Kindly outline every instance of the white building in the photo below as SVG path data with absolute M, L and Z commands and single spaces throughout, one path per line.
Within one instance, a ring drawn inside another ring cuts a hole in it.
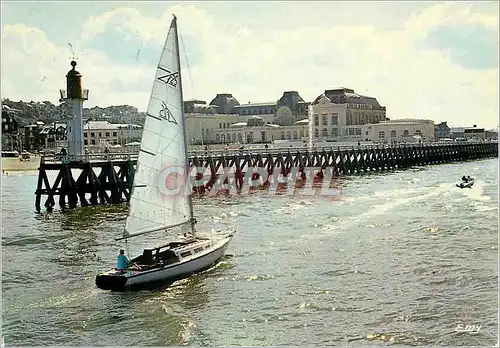
M 296 122 L 294 125 L 286 126 L 282 126 L 275 123 L 275 114 L 251 115 L 225 114 L 186 114 L 185 118 L 187 138 L 190 144 L 221 144 L 238 143 L 242 144 L 253 143 L 265 143 L 272 142 L 276 140 L 300 140 L 309 136 L 309 132 L 307 119 Z
M 352 89 L 344 88 L 328 90 L 316 98 L 310 107 L 309 118 L 313 135 L 314 141 L 337 141 L 342 142 L 355 140 L 359 141 L 366 138 L 363 134 L 363 125 L 377 123 L 386 120 L 386 108 L 380 105 L 375 98 L 356 94 Z
M 403 143 L 418 142 L 419 138 L 423 142 L 431 142 L 435 141 L 434 136 L 434 121 L 422 119 L 396 119 L 398 120 L 383 121 L 379 123 L 363 125 L 362 131 L 364 140 L 366 140 L 381 143 L 394 143 L 392 142 Z
M 217 130 L 215 134 L 216 138 L 216 143 L 238 143 L 242 144 L 263 143 L 270 143 L 281 140 L 304 140 L 309 136 L 308 123 L 301 121 L 296 122 L 295 125 L 288 126 L 284 126 L 272 123 L 264 123 L 262 119 L 258 116 L 252 116 L 248 122 L 239 122 L 231 125 L 229 129 L 221 130 Z
M 142 131 L 142 127 L 138 125 L 120 124 L 114 124 L 107 121 L 88 121 L 84 127 L 84 146 L 98 146 L 104 143 L 112 145 L 123 145 L 126 143 L 139 140 L 141 137 Z

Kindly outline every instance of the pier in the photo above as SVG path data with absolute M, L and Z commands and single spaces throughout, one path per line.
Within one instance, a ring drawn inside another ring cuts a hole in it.
M 435 165 L 460 161 L 476 160 L 491 157 L 498 157 L 498 141 L 490 142 L 439 143 L 416 145 L 378 145 L 353 147 L 266 149 L 215 151 L 193 151 L 189 153 L 191 187 L 194 193 L 203 194 L 222 184 L 233 183 L 238 191 L 258 181 L 260 185 L 265 185 L 276 178 L 276 174 L 286 178 L 294 174 L 305 180 L 307 171 L 320 179 L 324 177 L 336 178 L 341 176 L 406 169 L 415 166 Z M 63 208 L 74 208 L 78 206 L 118 204 L 129 200 L 137 160 L 137 156 L 132 154 L 88 154 L 76 161 L 69 162 L 56 157 L 41 157 L 40 162 L 35 204 L 37 211 L 41 210 L 42 196 L 45 196 L 44 206 L 50 211 L 55 205 L 56 201 L 54 197 L 58 196 L 59 206 Z M 51 182 L 50 177 L 56 177 Z

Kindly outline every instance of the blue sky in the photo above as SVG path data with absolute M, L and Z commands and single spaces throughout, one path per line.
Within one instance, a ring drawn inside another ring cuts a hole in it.
M 388 110 L 390 118 L 428 118 L 438 122 L 446 120 L 453 125 L 470 125 L 472 117 L 479 118 L 485 127 L 498 126 L 498 3 L 454 4 L 423 2 L 383 3 L 365 2 L 328 3 L 302 2 L 283 3 L 247 2 L 186 2 L 180 3 L 96 2 L 39 3 L 2 2 L 2 98 L 58 101 L 58 88 L 64 88 L 64 79 L 72 54 L 68 43 L 72 44 L 86 87 L 91 89 L 88 105 L 132 104 L 142 110 L 146 108 L 154 72 L 173 12 L 178 16 L 181 38 L 185 97 L 209 101 L 218 93 L 232 93 L 241 103 L 277 100 L 285 90 L 297 90 L 305 100 L 312 100 L 326 89 L 338 86 L 349 86 L 359 93 L 375 96 Z

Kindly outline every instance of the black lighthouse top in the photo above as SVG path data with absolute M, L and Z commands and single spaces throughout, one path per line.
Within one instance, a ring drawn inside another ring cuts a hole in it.
M 75 68 L 77 64 L 75 61 L 71 61 L 71 64 L 72 68 L 67 74 L 67 98 L 70 99 L 82 99 L 82 90 L 81 79 L 82 75 L 77 71 L 76 72 Z

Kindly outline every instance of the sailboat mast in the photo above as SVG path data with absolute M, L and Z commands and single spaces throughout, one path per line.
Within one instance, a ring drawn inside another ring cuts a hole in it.
M 191 232 L 194 236 L 195 232 L 195 228 L 194 227 L 195 223 L 193 210 L 192 195 L 190 181 L 190 176 L 188 154 L 188 145 L 186 139 L 186 132 L 184 114 L 184 105 L 183 90 L 181 68 L 180 56 L 179 41 L 179 37 L 177 23 L 177 17 L 173 14 L 174 20 L 175 32 L 176 38 L 175 42 L 177 54 L 176 58 L 178 63 L 179 79 L 181 102 L 182 121 L 183 133 L 183 137 L 185 152 L 185 157 L 186 161 L 185 166 L 185 188 L 187 184 L 189 190 L 188 197 L 189 212 L 190 216 Z

